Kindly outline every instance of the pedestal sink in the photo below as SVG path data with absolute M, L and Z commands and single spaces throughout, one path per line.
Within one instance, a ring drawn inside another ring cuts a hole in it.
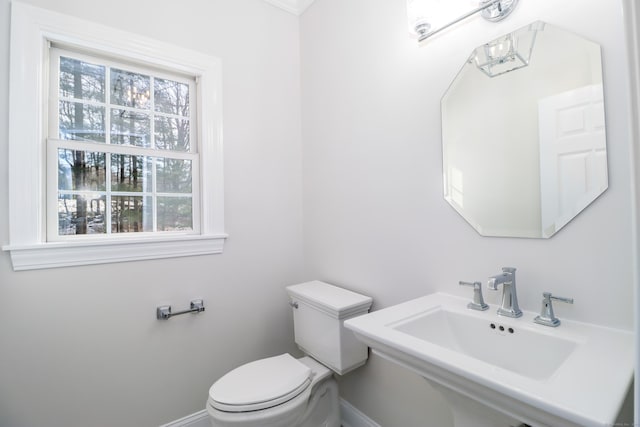
M 558 329 L 532 323 L 537 313 L 525 312 L 521 318 L 514 319 L 498 316 L 494 307 L 482 312 L 467 309 L 467 299 L 441 293 L 436 293 L 345 321 L 345 326 L 350 329 L 378 355 L 419 373 L 440 391 L 451 406 L 456 427 L 507 427 L 525 424 L 536 427 L 600 427 L 613 425 L 633 378 L 633 332 L 564 320 Z

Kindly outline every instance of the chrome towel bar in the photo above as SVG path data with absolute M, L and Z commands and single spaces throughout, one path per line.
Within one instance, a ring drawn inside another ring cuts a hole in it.
M 158 306 L 156 311 L 157 319 L 163 320 L 171 318 L 171 317 L 188 313 L 197 313 L 205 311 L 204 303 L 202 299 L 197 299 L 190 302 L 190 309 L 180 311 L 176 312 L 172 312 L 170 305 Z

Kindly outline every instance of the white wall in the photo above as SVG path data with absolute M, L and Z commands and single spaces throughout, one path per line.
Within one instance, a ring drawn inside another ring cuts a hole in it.
M 221 57 L 223 68 L 223 103 L 227 232 L 230 236 L 223 255 L 13 273 L 7 253 L 0 253 L 0 427 L 155 426 L 204 409 L 208 390 L 215 379 L 240 363 L 293 349 L 291 316 L 283 286 L 302 280 L 302 256 L 300 111 L 298 19 L 260 0 L 187 0 L 183 1 L 119 0 L 27 0 L 31 4 L 56 10 Z M 8 242 L 7 180 L 9 0 L 0 0 L 0 244 Z M 207 311 L 196 316 L 181 316 L 162 323 L 154 318 L 157 304 L 168 303 L 181 310 L 196 296 L 204 299 Z
M 568 0 L 560 9 L 554 0 L 523 1 L 508 19 L 495 25 L 474 17 L 420 45 L 407 36 L 405 0 L 317 0 L 301 18 L 302 109 L 305 249 L 307 275 L 372 295 L 375 310 L 435 291 L 472 296 L 457 285 L 459 280 L 484 280 L 504 266 L 518 267 L 519 302 L 524 310 L 538 311 L 543 290 L 575 298 L 574 306 L 556 305 L 557 316 L 631 329 L 633 324 L 631 185 L 627 66 L 621 2 Z M 609 190 L 550 240 L 482 238 L 442 199 L 442 151 L 440 141 L 440 97 L 474 47 L 538 19 L 577 33 L 602 45 L 609 162 Z M 374 356 L 366 367 L 343 378 L 341 385 L 342 396 L 383 426 L 450 426 L 450 414 L 440 398 L 422 381 Z M 486 300 L 495 307 L 500 294 L 485 292 Z

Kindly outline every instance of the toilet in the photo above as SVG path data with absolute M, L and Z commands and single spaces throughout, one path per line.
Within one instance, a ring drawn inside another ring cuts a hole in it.
M 340 427 L 340 416 L 337 385 L 333 373 L 341 375 L 364 365 L 368 357 L 368 347 L 356 339 L 355 335 L 343 326 L 344 320 L 369 312 L 373 299 L 320 281 L 312 281 L 286 287 L 293 313 L 295 342 L 306 356 L 297 359 L 287 353 L 247 363 L 225 374 L 210 387 L 207 408 L 212 427 Z

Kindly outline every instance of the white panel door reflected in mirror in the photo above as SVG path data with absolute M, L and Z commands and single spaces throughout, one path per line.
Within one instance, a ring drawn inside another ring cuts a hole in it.
M 442 109 L 444 198 L 483 236 L 544 238 L 551 237 L 606 190 L 608 184 L 601 54 L 599 45 L 574 34 L 539 21 L 476 48 L 443 96 Z

